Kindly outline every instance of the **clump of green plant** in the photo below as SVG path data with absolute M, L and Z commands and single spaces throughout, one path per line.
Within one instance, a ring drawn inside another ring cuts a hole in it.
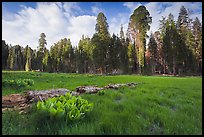
M 28 86 L 32 86 L 34 83 L 35 82 L 31 79 L 24 79 L 10 80 L 5 79 L 5 80 L 2 81 L 3 88 L 4 87 L 10 87 L 19 88 Z
M 25 83 L 26 83 L 26 85 L 30 86 L 34 85 L 34 81 L 31 79 L 25 79 L 21 80 Z
M 105 91 L 104 90 L 100 90 L 99 92 L 98 90 L 98 95 L 101 96 L 105 94 Z
M 44 113 L 48 113 L 51 119 L 56 118 L 61 118 L 65 117 L 67 122 L 67 120 L 77 120 L 84 117 L 86 113 L 91 111 L 93 107 L 93 104 L 84 99 L 79 96 L 77 97 L 73 96 L 69 93 L 64 94 L 66 95 L 57 96 L 59 97 L 50 98 L 44 101 L 38 101 L 37 104 L 37 110 L 42 112 Z

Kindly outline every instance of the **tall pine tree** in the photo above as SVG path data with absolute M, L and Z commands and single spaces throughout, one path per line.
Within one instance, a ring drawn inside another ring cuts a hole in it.
M 47 45 L 46 38 L 45 40 L 46 36 L 45 33 L 41 33 L 40 36 L 38 49 L 37 54 L 38 70 L 39 68 L 42 72 L 43 70 L 43 65 L 42 61 L 44 57 L 46 48 L 45 45 Z
M 91 41 L 94 46 L 93 52 L 94 60 L 95 67 L 100 70 L 101 74 L 106 73 L 107 65 L 107 57 L 108 51 L 107 53 L 108 46 L 110 43 L 110 35 L 108 29 L 109 26 L 108 25 L 107 20 L 105 16 L 102 12 L 100 12 L 97 17 L 97 21 L 96 26 L 95 28 L 96 32 L 93 36 Z

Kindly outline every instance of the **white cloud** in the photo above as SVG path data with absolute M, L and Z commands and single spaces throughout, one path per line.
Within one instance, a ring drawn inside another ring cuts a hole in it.
M 91 9 L 92 13 L 95 13 L 93 14 L 98 15 L 98 13 L 103 12 L 105 11 L 103 9 L 98 7 L 99 6 L 92 6 Z
M 107 14 L 105 10 L 102 8 L 102 4 L 99 2 L 92 2 L 93 6 L 91 8 L 91 12 L 96 16 L 101 12 L 102 12 L 106 15 Z
M 99 11 L 106 12 L 102 7 L 101 9 L 101 5 L 96 3 L 95 5 L 91 7 L 91 12 L 94 13 L 94 16 L 88 15 L 82 15 L 84 10 L 79 5 L 79 3 L 73 2 L 64 3 L 58 2 L 43 2 L 38 3 L 36 8 L 21 6 L 21 10 L 17 13 L 11 13 L 2 5 L 3 10 L 2 19 L 2 39 L 6 40 L 10 44 L 14 45 L 18 44 L 24 47 L 28 45 L 35 49 L 36 49 L 38 45 L 39 34 L 43 32 L 47 35 L 46 39 L 48 44 L 47 47 L 49 50 L 51 45 L 63 38 L 70 38 L 73 46 L 77 46 L 77 45 L 83 34 L 87 36 L 91 37 L 95 31 L 96 17 Z M 154 31 L 158 30 L 159 21 L 162 16 L 166 16 L 170 13 L 174 14 L 174 19 L 177 20 L 179 11 L 181 6 L 184 5 L 188 9 L 192 10 L 191 18 L 195 18 L 197 16 L 202 21 L 202 12 L 197 9 L 202 9 L 202 3 L 193 3 L 181 2 L 167 3 L 151 2 L 149 3 L 145 3 L 146 8 L 148 9 L 152 17 L 151 29 L 148 33 L 148 35 L 150 31 Z M 126 7 L 131 10 L 127 13 L 119 13 L 112 17 L 107 18 L 110 33 L 112 36 L 112 33 L 119 34 L 120 30 L 121 24 L 123 24 L 123 30 L 125 34 L 128 26 L 129 18 L 135 8 L 142 4 L 140 3 L 129 2 L 122 5 Z
M 80 3 L 74 2 L 64 2 L 63 5 L 64 10 L 68 13 L 72 14 L 73 15 L 77 15 L 78 13 L 82 13 L 83 11 L 78 4 Z
M 84 15 L 82 16 L 72 17 L 71 21 L 70 19 L 70 24 L 68 25 L 71 25 L 67 28 L 69 33 L 68 36 L 68 38 L 69 36 L 72 42 L 72 40 L 76 40 L 77 41 L 73 41 L 75 46 L 76 45 L 77 45 L 83 34 L 86 36 L 92 37 L 92 35 L 95 31 L 95 27 L 92 26 L 95 26 L 96 22 L 96 17 L 94 16 Z
M 118 14 L 114 17 L 110 19 L 109 24 L 109 30 L 111 35 L 114 33 L 116 36 L 117 34 L 120 35 L 121 24 L 123 27 L 123 31 L 125 35 L 128 27 L 129 18 L 129 14 L 125 13 L 120 13 Z
M 79 40 L 83 34 L 87 36 L 87 35 L 91 37 L 95 31 L 93 26 L 95 26 L 96 21 L 96 17 L 87 15 L 79 16 L 74 16 L 75 13 L 74 10 L 81 11 L 79 6 L 75 3 L 58 3 L 60 2 L 52 3 L 48 3 L 38 3 L 36 8 L 27 7 L 25 6 L 20 6 L 23 8 L 16 14 L 9 14 L 5 14 L 2 20 L 2 39 L 6 40 L 10 44 L 14 45 L 18 44 L 24 47 L 28 45 L 35 49 L 37 48 L 39 39 L 40 33 L 44 32 L 46 34 L 47 46 L 46 46 L 49 50 L 51 45 L 63 38 L 70 38 L 73 46 L 77 46 Z M 13 16 L 12 21 L 10 16 Z M 8 16 L 9 15 L 9 20 L 7 16 Z
M 143 5 L 139 2 L 126 2 L 122 5 L 124 6 L 132 10 L 130 11 L 133 12 L 133 10 L 140 6 L 141 5 Z
M 197 3 L 180 2 L 174 2 L 170 4 L 168 2 L 168 7 L 162 10 L 162 5 L 167 3 L 159 3 L 153 2 L 155 3 L 149 3 L 145 5 L 146 7 L 149 11 L 152 17 L 152 20 L 151 31 L 154 32 L 157 30 L 158 30 L 159 26 L 159 19 L 160 21 L 162 16 L 167 17 L 170 13 L 173 14 L 175 22 L 178 18 L 178 15 L 180 11 L 181 6 L 183 6 L 187 9 L 189 9 L 195 11 L 196 9 L 195 7 L 199 8 L 197 7 L 201 4 Z M 191 14 L 190 17 L 191 18 L 195 16 L 197 16 L 201 17 L 202 16 L 201 12 L 200 14 L 195 14 L 192 16 Z M 154 9 L 159 9 L 157 10 Z M 161 8 L 158 8 L 159 7 Z M 202 21 L 202 18 L 201 19 Z

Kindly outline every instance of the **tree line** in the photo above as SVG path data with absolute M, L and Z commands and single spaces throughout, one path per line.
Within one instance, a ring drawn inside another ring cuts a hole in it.
M 82 73 L 118 74 L 130 74 L 134 73 L 139 74 L 151 74 L 196 75 L 202 75 L 202 25 L 200 21 L 197 17 L 194 20 L 190 18 L 188 10 L 183 5 L 180 9 L 178 18 L 175 22 L 174 17 L 171 13 L 167 17 L 163 17 L 160 21 L 160 28 L 155 33 L 151 32 L 150 36 L 147 35 L 147 31 L 150 30 L 150 26 L 152 22 L 152 18 L 145 6 L 140 6 L 134 10 L 134 11 L 130 17 L 127 31 L 125 34 L 121 24 L 120 34 L 110 34 L 107 19 L 104 14 L 105 13 L 100 12 L 97 17 L 97 22 L 95 26 L 95 32 L 91 38 L 83 35 L 79 42 L 77 47 L 73 47 L 69 38 L 62 39 L 52 45 L 49 51 L 46 47 L 47 43 L 45 33 L 41 33 L 40 35 L 38 48 L 34 50 L 30 47 L 28 45 L 24 48 L 19 45 L 12 46 L 7 44 L 3 39 L 2 42 L 2 69 L 9 70 L 24 70 L 29 71 L 34 70 L 38 70 L 46 72 Z M 147 44 L 146 40 L 149 36 L 149 41 Z

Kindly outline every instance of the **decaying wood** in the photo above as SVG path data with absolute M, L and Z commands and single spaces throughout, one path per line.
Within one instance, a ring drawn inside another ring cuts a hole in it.
M 125 84 L 110 84 L 107 86 L 100 88 L 102 87 L 92 86 L 83 86 L 77 87 L 75 91 L 71 91 L 67 89 L 55 89 L 49 90 L 31 91 L 25 91 L 24 93 L 18 94 L 12 94 L 5 96 L 2 97 L 2 111 L 7 110 L 20 110 L 20 112 L 24 112 L 22 111 L 29 107 L 30 107 L 33 102 L 41 101 L 45 100 L 49 98 L 55 97 L 60 95 L 64 95 L 68 92 L 69 92 L 74 96 L 78 96 L 78 95 L 86 93 L 91 94 L 96 93 L 101 90 L 106 89 L 117 89 L 124 86 L 128 86 L 135 87 L 136 85 L 136 83 L 129 83 Z
M 48 90 L 32 91 L 28 91 L 24 92 L 25 94 L 25 96 L 29 102 L 34 102 L 41 101 L 45 100 L 49 98 L 55 97 L 60 95 L 64 95 L 68 92 L 70 92 L 69 90 L 65 89 L 51 89 L 53 90 Z
M 126 86 L 126 84 L 110 84 L 107 86 L 105 86 L 105 88 L 110 89 L 118 89 L 119 87 Z
M 136 83 L 128 83 L 126 84 L 110 84 L 107 86 L 104 87 L 107 89 L 117 89 L 121 87 L 127 86 L 134 87 L 136 86 Z
M 81 93 L 79 94 L 86 93 L 96 93 L 100 90 L 103 90 L 103 88 L 100 88 L 96 86 L 81 86 L 76 88 L 76 92 Z
M 11 108 L 15 106 L 19 105 L 23 103 L 26 103 L 27 101 L 27 100 L 23 95 L 19 94 L 11 94 L 7 96 L 3 96 L 2 99 L 2 108 L 8 107 L 6 108 Z
M 73 96 L 77 96 L 81 94 L 78 92 L 72 91 L 71 94 Z
M 35 102 L 45 100 L 49 98 L 55 97 L 60 95 L 64 95 L 68 92 L 70 92 L 69 90 L 65 89 L 51 89 L 53 90 L 49 90 L 31 91 L 27 91 L 21 94 L 12 94 L 5 96 L 2 97 L 2 111 L 7 110 L 13 109 L 16 110 L 23 110 L 31 106 L 32 103 Z
M 128 83 L 126 84 L 108 84 L 110 85 L 103 87 L 105 88 L 101 88 L 96 86 L 81 86 L 76 88 L 76 92 L 80 94 L 84 93 L 88 93 L 93 94 L 91 93 L 96 93 L 101 90 L 106 89 L 117 89 L 121 87 L 127 86 L 131 87 L 135 87 L 136 85 L 136 83 Z
M 20 94 L 9 94 L 11 95 L 3 96 L 2 99 L 2 111 L 9 110 L 24 110 L 31 106 L 31 104 L 29 104 L 27 99 L 24 95 Z

